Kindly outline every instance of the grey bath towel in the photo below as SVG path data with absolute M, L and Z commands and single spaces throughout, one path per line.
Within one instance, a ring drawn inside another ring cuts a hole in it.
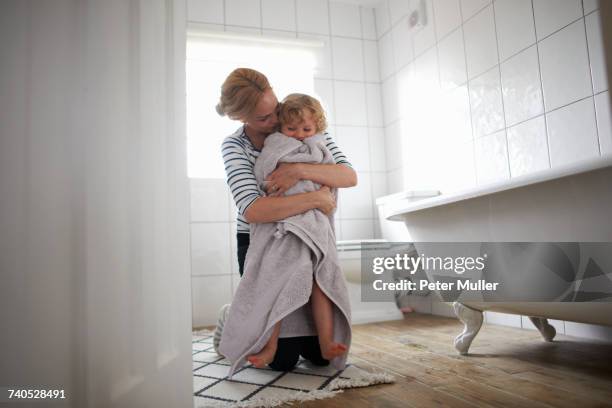
M 332 302 L 334 322 L 334 341 L 350 345 L 351 338 L 349 297 L 344 277 L 339 267 L 336 249 L 333 215 L 328 216 L 318 210 L 311 210 L 273 223 L 251 224 L 250 244 L 246 258 L 244 273 L 236 292 L 224 328 L 219 349 L 220 353 L 231 361 L 230 376 L 246 362 L 246 357 L 259 352 L 269 339 L 275 324 L 282 319 L 280 337 L 290 337 L 316 335 L 316 328 L 312 316 L 310 298 L 314 276 L 319 286 Z M 259 185 L 263 187 L 265 179 L 281 162 L 334 163 L 333 158 L 325 146 L 324 136 L 319 134 L 306 138 L 303 142 L 275 132 L 267 137 L 262 151 L 255 165 L 255 174 Z M 284 194 L 288 195 L 318 190 L 321 186 L 309 180 L 302 180 Z M 348 352 L 330 362 L 336 369 L 344 369 Z

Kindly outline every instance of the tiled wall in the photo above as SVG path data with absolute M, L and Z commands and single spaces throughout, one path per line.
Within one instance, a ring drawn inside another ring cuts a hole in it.
M 432 188 L 445 192 L 503 180 L 575 161 L 612 153 L 608 85 L 605 73 L 598 2 L 594 0 L 433 0 L 423 0 L 428 22 L 421 28 L 410 29 L 407 16 L 421 4 L 420 0 L 383 0 L 375 10 L 380 59 L 389 193 L 403 189 Z
M 283 36 L 321 40 L 326 46 L 318 50 L 315 77 L 315 88 L 326 108 L 329 118 L 330 132 L 352 163 L 358 174 L 359 182 L 358 187 L 342 190 L 337 215 L 338 239 L 361 239 L 377 237 L 379 229 L 373 204 L 375 197 L 386 195 L 386 175 L 381 93 L 375 23 L 373 9 L 323 0 L 188 0 L 188 19 L 208 29 L 245 33 L 255 35 Z M 239 280 L 235 252 L 235 209 L 224 180 L 208 179 L 192 179 L 192 281 L 194 326 L 209 325 L 215 323 L 217 310 L 223 303 L 229 303 Z
M 433 188 L 445 192 L 503 180 L 579 160 L 612 153 L 612 138 L 609 97 L 600 29 L 599 1 L 592 0 L 424 0 L 428 22 L 423 28 L 411 30 L 408 26 L 408 15 L 421 3 L 416 0 L 383 0 L 375 10 L 381 72 L 389 193 L 406 189 Z M 602 326 L 551 320 L 559 334 L 612 341 L 612 330 Z M 414 296 L 406 302 L 420 312 L 454 316 L 449 306 L 431 298 Z M 486 311 L 485 322 L 527 329 L 535 329 L 527 317 Z

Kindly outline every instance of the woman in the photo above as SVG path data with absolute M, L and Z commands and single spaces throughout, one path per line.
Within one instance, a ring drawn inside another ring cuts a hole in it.
M 282 165 L 271 174 L 267 181 L 267 195 L 263 196 L 257 184 L 254 172 L 254 164 L 267 136 L 277 130 L 278 122 L 277 115 L 278 101 L 266 77 L 257 71 L 240 67 L 229 74 L 222 86 L 220 101 L 216 108 L 218 113 L 244 123 L 237 131 L 225 139 L 222 145 L 227 181 L 238 209 L 237 224 L 237 245 L 239 273 L 243 275 L 245 258 L 249 244 L 249 223 L 265 223 L 278 221 L 316 208 L 329 215 L 335 208 L 335 200 L 328 187 L 349 187 L 357 185 L 357 177 L 349 162 L 330 137 L 326 134 L 326 146 L 333 155 L 335 164 L 324 164 L 288 163 Z M 279 339 L 276 355 L 269 367 L 284 371 L 292 369 L 301 355 L 316 364 L 323 365 L 328 362 L 321 357 L 317 336 L 305 336 Z M 324 186 L 317 191 L 287 196 L 282 194 L 302 179 L 311 180 Z M 218 328 L 222 328 L 227 306 L 222 311 Z M 215 335 L 215 348 L 217 348 L 220 334 L 218 329 Z

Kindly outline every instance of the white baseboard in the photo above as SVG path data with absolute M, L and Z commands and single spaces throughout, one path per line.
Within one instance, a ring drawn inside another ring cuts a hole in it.
M 386 309 L 360 310 L 352 310 L 352 324 L 361 324 L 385 321 L 398 320 L 403 319 L 403 314 L 394 306 L 396 305 L 389 303 L 394 307 Z

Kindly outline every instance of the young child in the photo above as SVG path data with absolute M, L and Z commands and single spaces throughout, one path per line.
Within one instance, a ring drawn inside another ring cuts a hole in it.
M 323 132 L 327 127 L 324 111 L 318 100 L 310 96 L 303 94 L 294 93 L 287 96 L 281 103 L 278 116 L 280 124 L 280 131 L 286 136 L 302 141 L 307 138 Z M 333 317 L 332 302 L 322 291 L 314 278 L 310 301 L 312 305 L 312 310 L 319 341 L 321 356 L 326 360 L 330 360 L 347 352 L 347 345 L 333 341 Z M 281 323 L 279 321 L 275 326 L 270 340 L 259 353 L 248 356 L 247 360 L 260 369 L 273 361 L 276 352 Z

